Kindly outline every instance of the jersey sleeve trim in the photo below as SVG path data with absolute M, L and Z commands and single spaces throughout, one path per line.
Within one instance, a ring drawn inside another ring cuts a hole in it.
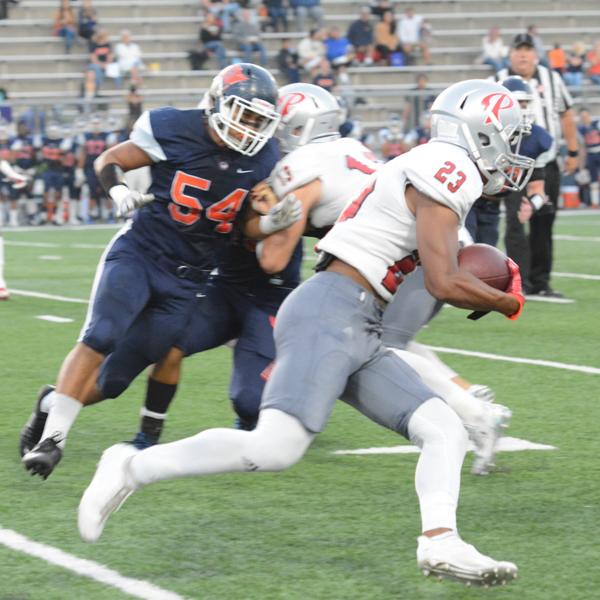
M 150 114 L 147 110 L 139 118 L 136 122 L 130 136 L 130 140 L 147 154 L 154 162 L 165 161 L 167 158 L 161 146 L 154 136 L 150 118 Z

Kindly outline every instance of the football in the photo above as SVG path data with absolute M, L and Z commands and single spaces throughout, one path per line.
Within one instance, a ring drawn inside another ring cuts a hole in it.
M 500 250 L 490 245 L 478 243 L 463 248 L 459 251 L 458 258 L 459 268 L 467 271 L 490 286 L 503 291 L 507 288 L 511 277 L 507 262 L 507 256 Z

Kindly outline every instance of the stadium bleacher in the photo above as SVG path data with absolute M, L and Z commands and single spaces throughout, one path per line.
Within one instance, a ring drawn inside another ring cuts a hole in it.
M 358 107 L 358 111 L 367 114 L 368 106 L 373 105 L 374 111 L 368 111 L 367 128 L 371 117 L 378 122 L 385 113 L 396 108 L 404 93 L 414 87 L 415 73 L 422 71 L 427 73 L 432 89 L 438 89 L 461 78 L 489 76 L 491 68 L 477 63 L 481 50 L 481 40 L 491 25 L 500 25 L 505 42 L 530 24 L 534 24 L 547 45 L 559 42 L 566 46 L 581 40 L 589 47 L 600 35 L 600 11 L 596 0 L 579 0 L 576 11 L 557 1 L 528 0 L 503 2 L 500 10 L 488 0 L 461 0 L 453 1 L 425 0 L 418 3 L 417 9 L 432 26 L 431 45 L 433 64 L 404 67 L 352 67 L 347 70 L 356 97 L 367 98 L 367 104 Z M 111 42 L 117 42 L 121 28 L 128 28 L 142 48 L 146 65 L 152 67 L 144 73 L 144 101 L 147 109 L 168 102 L 178 106 L 194 106 L 215 73 L 216 64 L 210 61 L 206 71 L 190 71 L 186 52 L 195 42 L 201 19 L 198 0 L 135 0 L 128 2 L 113 0 L 96 0 L 93 4 L 97 11 L 101 27 L 109 31 Z M 80 40 L 70 54 L 65 54 L 63 39 L 51 35 L 53 16 L 58 4 L 57 0 L 23 0 L 11 9 L 10 18 L 0 21 L 0 76 L 14 106 L 54 104 L 61 99 L 67 104 L 76 101 L 80 96 L 87 56 L 86 45 Z M 363 3 L 355 0 L 323 0 L 326 26 L 337 24 L 345 30 L 350 22 L 356 18 Z M 297 42 L 306 33 L 294 30 L 294 19 L 290 18 L 290 33 L 264 33 L 263 40 L 272 62 L 284 36 Z M 102 91 L 102 102 L 110 102 L 111 109 L 121 113 L 126 86 L 119 90 L 107 82 Z M 587 81 L 580 93 L 587 103 L 599 100 L 593 85 Z M 397 0 L 394 5 L 397 14 L 413 3 L 405 0 Z M 231 40 L 224 36 L 229 58 L 236 56 Z M 73 9 L 79 9 L 79 2 L 72 2 Z

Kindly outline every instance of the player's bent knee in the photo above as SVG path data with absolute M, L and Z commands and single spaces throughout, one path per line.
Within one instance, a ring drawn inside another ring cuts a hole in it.
M 434 397 L 422 404 L 413 414 L 408 425 L 409 434 L 411 441 L 419 446 L 428 443 L 450 444 L 457 449 L 466 452 L 468 440 L 468 435 L 458 415 L 441 399 Z
M 276 409 L 268 409 L 261 412 L 256 429 L 249 434 L 249 441 L 247 449 L 247 457 L 255 466 L 255 470 L 268 471 L 281 471 L 291 467 L 301 459 L 315 436 L 307 430 L 298 419 L 294 417 Z

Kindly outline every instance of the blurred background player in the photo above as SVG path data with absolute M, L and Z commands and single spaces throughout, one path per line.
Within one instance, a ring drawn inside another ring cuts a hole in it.
M 20 189 L 14 189 L 13 194 L 13 198 L 16 203 L 14 222 L 18 224 L 18 212 L 21 207 L 20 204 L 24 203 L 24 212 L 28 217 L 36 214 L 37 208 L 32 199 L 32 182 L 35 175 L 37 162 L 37 150 L 34 139 L 24 121 L 19 121 L 17 125 L 17 132 L 15 137 L 11 141 L 11 150 L 13 154 L 12 159 L 15 165 L 19 170 L 27 175 L 28 180 L 27 185 Z
M 56 209 L 62 197 L 63 182 L 64 184 L 63 165 L 64 155 L 70 144 L 70 140 L 63 138 L 61 127 L 56 123 L 52 123 L 47 126 L 46 133 L 42 138 L 41 147 L 41 162 L 44 169 L 42 174 L 44 185 L 44 201 L 41 219 L 42 224 L 49 223 L 57 225 L 62 223 Z
M 600 123 L 599 119 L 593 120 L 589 111 L 587 108 L 582 107 L 579 112 L 579 120 L 578 131 L 583 141 L 585 152 L 585 167 L 589 173 L 590 204 L 596 207 L 600 205 Z
M 82 186 L 84 179 L 87 184 L 89 203 L 87 210 L 84 209 L 85 221 L 89 223 L 102 218 L 108 222 L 114 222 L 114 215 L 112 209 L 112 201 L 105 193 L 94 169 L 94 161 L 108 148 L 116 144 L 117 136 L 113 133 L 105 130 L 102 119 L 98 115 L 94 115 L 89 124 L 89 130 L 80 135 L 78 142 L 79 147 L 78 166 L 75 177 L 76 184 Z

